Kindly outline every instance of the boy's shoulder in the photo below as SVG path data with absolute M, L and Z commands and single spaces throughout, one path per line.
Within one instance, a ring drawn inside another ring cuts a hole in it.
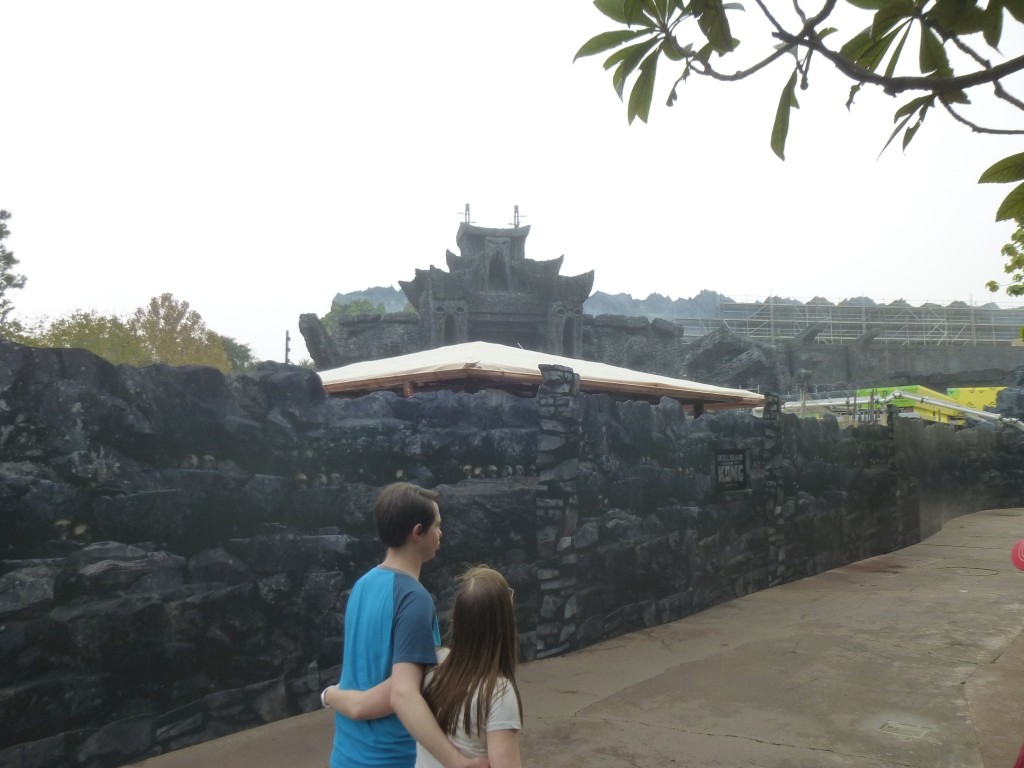
M 397 595 L 406 593 L 423 594 L 429 595 L 429 593 L 419 580 L 405 572 L 378 565 L 363 574 L 357 581 L 354 589 L 365 590 L 391 590 Z

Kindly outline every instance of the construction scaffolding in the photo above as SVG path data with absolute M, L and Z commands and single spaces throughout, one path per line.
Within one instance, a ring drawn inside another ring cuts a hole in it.
M 944 306 L 928 302 L 915 307 L 902 300 L 887 304 L 875 304 L 868 300 L 848 300 L 835 304 L 822 299 L 813 299 L 805 303 L 794 300 L 771 297 L 763 301 L 749 303 L 723 301 L 718 304 L 719 316 L 674 320 L 684 327 L 684 336 L 700 336 L 723 327 L 739 335 L 770 342 L 778 342 L 812 334 L 814 343 L 836 345 L 868 340 L 875 345 L 1002 345 L 1019 341 L 1024 320 L 1024 307 L 1001 308 L 991 303 L 978 306 L 956 301 Z

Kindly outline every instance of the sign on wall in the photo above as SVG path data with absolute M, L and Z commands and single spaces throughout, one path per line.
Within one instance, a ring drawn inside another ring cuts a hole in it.
M 716 492 L 742 491 L 748 489 L 748 480 L 749 476 L 745 451 L 741 449 L 715 449 L 714 454 L 714 460 L 713 475 Z

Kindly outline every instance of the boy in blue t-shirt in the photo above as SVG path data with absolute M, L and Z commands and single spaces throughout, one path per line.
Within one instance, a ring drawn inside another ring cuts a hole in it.
M 388 704 L 395 714 L 370 720 L 354 720 L 335 713 L 335 735 L 329 768 L 412 768 L 415 763 L 417 740 L 448 768 L 487 768 L 487 760 L 471 760 L 460 753 L 441 730 L 420 693 L 425 667 L 437 664 L 436 649 L 440 644 L 440 632 L 431 596 L 418 581 L 422 565 L 434 557 L 440 545 L 441 533 L 438 494 L 408 483 L 395 483 L 383 488 L 373 509 L 379 537 L 388 549 L 383 562 L 362 576 L 352 590 L 345 612 L 345 638 L 340 689 L 369 690 L 391 677 Z M 327 706 L 328 688 L 321 697 Z

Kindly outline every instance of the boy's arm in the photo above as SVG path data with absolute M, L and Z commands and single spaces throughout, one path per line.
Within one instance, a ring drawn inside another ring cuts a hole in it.
M 394 713 L 390 703 L 391 685 L 391 677 L 372 688 L 364 691 L 341 689 L 337 686 L 329 686 L 323 693 L 323 701 L 340 713 L 353 720 L 366 720 L 377 719 Z
M 400 662 L 392 667 L 390 703 L 402 723 L 416 741 L 420 744 L 447 768 L 490 768 L 486 758 L 468 758 L 457 750 L 438 725 L 421 692 L 423 673 L 423 666 L 414 663 Z

